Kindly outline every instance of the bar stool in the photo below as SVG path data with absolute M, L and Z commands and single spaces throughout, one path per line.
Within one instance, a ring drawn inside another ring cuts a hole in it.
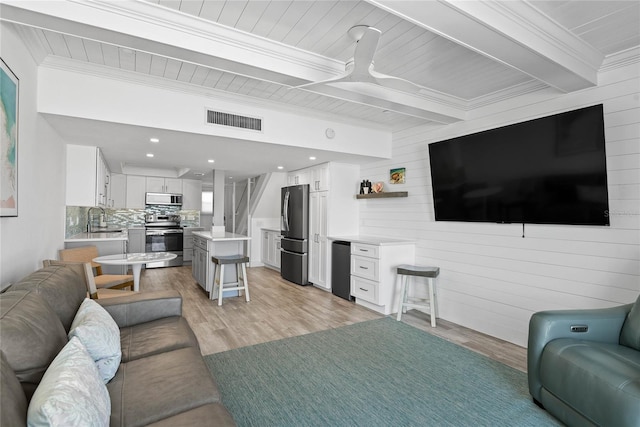
M 212 256 L 212 261 L 214 264 L 215 271 L 214 276 L 214 285 L 209 299 L 213 299 L 213 289 L 216 283 L 218 284 L 218 305 L 221 306 L 223 297 L 223 291 L 236 290 L 244 290 L 246 302 L 250 302 L 248 282 L 246 270 L 246 266 L 249 261 L 249 257 L 238 255 L 230 255 L 226 256 Z M 226 264 L 234 264 L 236 268 L 236 282 L 232 282 L 224 283 L 224 272 Z M 242 278 L 243 286 L 240 286 L 240 279 Z M 232 287 L 226 287 L 223 285 L 236 285 Z M 242 275 L 240 271 L 240 266 L 242 269 Z
M 435 285 L 434 280 L 439 274 L 439 267 L 428 267 L 408 265 L 401 265 L 397 267 L 397 274 L 402 277 L 400 293 L 400 300 L 397 317 L 397 321 L 400 321 L 402 313 L 409 307 L 428 308 L 432 327 L 436 327 L 436 316 L 437 312 L 435 294 Z M 425 305 L 424 299 L 414 299 L 411 302 L 408 297 L 408 280 L 411 276 L 427 278 L 429 299 Z

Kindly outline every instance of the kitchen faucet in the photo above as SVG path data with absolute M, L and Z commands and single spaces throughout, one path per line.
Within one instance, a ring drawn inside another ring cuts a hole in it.
M 92 227 L 91 221 L 92 217 L 91 218 L 91 213 L 93 209 L 100 209 L 102 212 L 102 216 L 103 214 L 106 220 L 106 214 L 105 210 L 101 207 L 90 207 L 87 213 L 87 218 L 88 216 L 87 223 L 87 232 L 89 233 L 93 232 Z

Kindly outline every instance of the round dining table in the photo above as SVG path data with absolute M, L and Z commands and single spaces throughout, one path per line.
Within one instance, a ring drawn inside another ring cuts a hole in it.
M 168 261 L 176 258 L 178 256 L 174 253 L 164 252 L 153 252 L 149 253 L 132 253 L 109 255 L 100 256 L 93 259 L 94 262 L 107 265 L 130 265 L 132 269 L 134 280 L 134 291 L 139 291 L 139 284 L 142 265 L 147 263 Z

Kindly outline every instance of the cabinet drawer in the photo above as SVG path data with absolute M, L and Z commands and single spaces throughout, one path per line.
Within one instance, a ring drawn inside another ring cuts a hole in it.
M 351 295 L 357 298 L 368 301 L 375 304 L 378 304 L 378 283 L 355 276 L 351 276 Z
M 350 273 L 359 277 L 375 281 L 379 281 L 379 261 L 376 259 L 353 255 L 351 258 L 351 269 Z
M 379 246 L 359 243 L 353 243 L 351 246 L 351 255 L 357 255 L 364 256 L 374 258 L 379 258 Z

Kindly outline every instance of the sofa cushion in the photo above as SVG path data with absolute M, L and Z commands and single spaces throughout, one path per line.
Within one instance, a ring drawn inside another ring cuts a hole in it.
M 627 317 L 622 327 L 620 339 L 620 344 L 634 349 L 640 351 L 640 296 L 639 296 Z
M 26 425 L 27 400 L 23 389 L 14 372 L 6 359 L 4 353 L 0 350 L 0 426 L 11 426 Z
M 219 403 L 212 403 L 190 410 L 149 425 L 149 427 L 186 427 L 201 426 L 232 427 L 236 425 L 231 415 L 225 407 Z
M 192 347 L 199 348 L 197 339 L 186 321 L 183 317 L 179 317 L 173 316 L 144 323 L 120 329 L 122 356 L 122 361 L 125 362 L 156 354 L 181 348 Z
M 56 357 L 47 370 L 28 407 L 27 418 L 29 427 L 50 426 L 108 426 L 109 421 L 110 407 L 109 395 L 92 358 L 78 338 L 73 337 Z
M 209 403 L 219 402 L 220 394 L 210 374 L 198 349 L 190 347 L 154 355 L 120 364 L 115 377 L 107 385 L 112 403 L 111 426 L 143 426 L 187 411 Z
M 58 316 L 63 325 L 66 332 L 68 332 L 75 315 L 82 301 L 86 298 L 87 292 L 84 276 L 80 276 L 77 271 L 68 266 L 49 266 L 30 274 L 26 277 L 11 286 L 8 290 L 28 290 L 40 294 Z
M 24 388 L 27 399 L 29 399 L 50 363 L 67 342 L 67 337 L 63 326 L 58 317 L 40 295 L 30 291 L 8 291 L 0 295 L 0 348 L 4 353 L 7 360 Z
M 68 335 L 69 339 L 76 337 L 81 341 L 94 361 L 104 383 L 106 383 L 113 378 L 119 366 L 121 358 L 120 331 L 114 320 L 111 317 L 101 306 L 91 299 L 85 299 L 81 305 L 73 321 Z
M 597 425 L 635 425 L 640 418 L 640 352 L 624 346 L 572 339 L 556 339 L 545 345 L 540 364 L 540 377 L 543 388 Z

